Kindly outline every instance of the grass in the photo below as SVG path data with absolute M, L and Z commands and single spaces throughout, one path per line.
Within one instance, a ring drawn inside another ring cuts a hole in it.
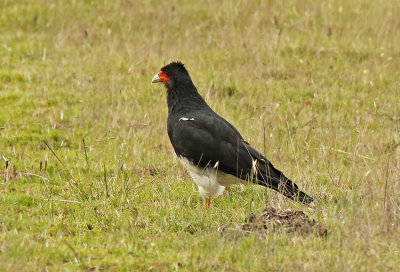
M 0 0 L 0 156 L 0 271 L 102 271 L 171 271 L 395 271 L 400 265 L 400 169 L 400 82 L 400 35 L 398 30 L 400 7 L 398 1 L 219 1 L 51 1 Z M 232 192 L 214 200 L 208 213 L 203 212 L 203 203 L 188 175 L 174 157 L 166 132 L 167 107 L 164 87 L 150 84 L 151 78 L 164 64 L 175 60 L 184 62 L 200 92 L 214 109 L 233 123 L 250 143 L 264 152 L 271 161 L 317 199 L 315 209 L 306 208 L 258 186 L 234 187 Z M 260 213 L 266 206 L 281 209 L 301 209 L 328 228 L 328 236 L 324 238 L 279 232 L 262 236 L 241 233 L 240 226 L 251 213 Z

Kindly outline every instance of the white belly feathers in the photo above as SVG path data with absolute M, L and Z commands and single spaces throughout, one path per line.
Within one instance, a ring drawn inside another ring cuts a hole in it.
M 178 158 L 188 171 L 191 177 L 198 186 L 199 190 L 199 194 L 204 198 L 207 199 L 222 195 L 223 192 L 226 186 L 239 183 L 245 183 L 245 181 L 239 179 L 234 176 L 218 171 L 218 168 L 209 167 L 203 168 L 193 164 L 187 159 L 183 157 Z

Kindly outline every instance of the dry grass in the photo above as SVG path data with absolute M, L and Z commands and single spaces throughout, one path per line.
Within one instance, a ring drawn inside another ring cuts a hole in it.
M 400 32 L 399 1 L 211 1 L 194 3 L 190 1 L 0 1 L 0 142 L 1 163 L 0 208 L 0 270 L 134 270 L 263 271 L 267 270 L 334 271 L 395 271 L 400 265 L 400 219 L 400 110 Z M 255 186 L 233 188 L 233 192 L 215 200 L 209 213 L 204 213 L 201 200 L 188 176 L 175 159 L 166 132 L 167 108 L 163 86 L 151 86 L 151 76 L 172 59 L 184 62 L 200 92 L 214 109 L 233 123 L 250 143 L 264 151 L 271 161 L 317 198 L 317 208 L 308 210 L 274 193 Z M 251 213 L 260 213 L 266 206 L 281 209 L 301 209 L 328 228 L 328 237 L 323 239 L 313 235 L 304 236 L 288 233 L 271 233 L 262 239 L 257 236 L 222 236 L 222 229 L 238 230 Z

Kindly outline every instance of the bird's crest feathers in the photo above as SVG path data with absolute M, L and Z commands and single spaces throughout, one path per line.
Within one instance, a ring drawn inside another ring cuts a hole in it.
M 168 74 L 168 71 L 179 71 L 183 72 L 188 75 L 189 75 L 187 70 L 182 62 L 176 61 L 177 62 L 172 62 L 168 64 L 161 68 L 161 71 L 167 72 Z

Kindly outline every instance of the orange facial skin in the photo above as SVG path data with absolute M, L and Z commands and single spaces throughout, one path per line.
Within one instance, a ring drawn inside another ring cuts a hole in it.
M 159 77 L 161 82 L 167 83 L 170 82 L 170 78 L 167 76 L 165 72 L 161 71 L 161 73 L 160 71 L 158 75 Z

